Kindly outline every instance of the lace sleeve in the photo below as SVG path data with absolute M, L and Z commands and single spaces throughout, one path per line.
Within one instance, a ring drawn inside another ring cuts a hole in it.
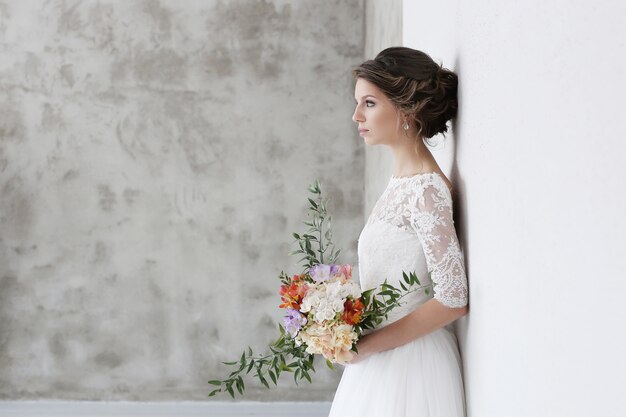
M 411 226 L 417 233 L 423 246 L 428 268 L 434 285 L 434 297 L 444 305 L 453 308 L 464 307 L 468 301 L 468 287 L 463 258 L 456 232 L 452 215 L 452 198 L 449 190 L 445 184 L 438 185 L 431 183 L 421 188 L 414 196 L 411 206 Z

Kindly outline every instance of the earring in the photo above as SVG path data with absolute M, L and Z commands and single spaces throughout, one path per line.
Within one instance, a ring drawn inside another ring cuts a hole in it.
M 403 125 L 403 129 L 406 130 L 410 129 L 409 128 L 409 126 L 407 122 L 405 121 Z

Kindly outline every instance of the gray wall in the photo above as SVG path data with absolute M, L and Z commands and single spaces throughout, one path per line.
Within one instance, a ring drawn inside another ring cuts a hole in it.
M 393 46 L 402 46 L 402 25 L 403 9 L 402 0 L 390 0 L 385 2 L 377 1 L 366 1 L 366 19 L 365 52 L 366 59 L 373 59 L 383 49 Z M 365 158 L 365 183 L 364 206 L 364 218 L 368 217 L 375 203 L 388 183 L 389 178 L 393 171 L 393 160 L 391 154 L 385 146 L 368 146 L 363 143 L 366 147 Z
M 16 1 L 0 3 L 0 398 L 6 399 L 203 400 L 211 389 L 205 381 L 228 375 L 218 362 L 235 359 L 248 344 L 259 351 L 277 336 L 279 271 L 300 272 L 296 257 L 289 257 L 293 231 L 304 231 L 307 185 L 319 177 L 331 199 L 336 244 L 344 249 L 342 261 L 356 263 L 356 240 L 363 224 L 364 151 L 351 118 L 354 101 L 350 67 L 364 60 L 364 0 L 313 2 L 257 1 L 197 2 L 155 1 L 114 2 Z M 268 390 L 250 382 L 248 399 L 331 399 L 340 375 L 318 364 L 315 384 L 295 387 L 291 378 L 281 381 L 282 389 Z

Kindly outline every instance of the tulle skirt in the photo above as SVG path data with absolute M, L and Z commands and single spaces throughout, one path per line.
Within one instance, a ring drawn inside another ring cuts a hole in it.
M 451 328 L 443 327 L 399 347 L 375 354 L 357 363 L 345 365 L 342 376 L 333 400 L 329 417 L 346 417 L 350 416 L 369 417 L 465 417 L 465 401 L 461 362 L 456 336 Z

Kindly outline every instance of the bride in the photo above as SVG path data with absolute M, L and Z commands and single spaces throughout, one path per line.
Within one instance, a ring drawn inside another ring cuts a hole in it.
M 345 367 L 332 404 L 329 417 L 356 415 L 362 417 L 465 417 L 465 404 L 461 359 L 452 323 L 468 313 L 468 287 L 463 257 L 454 225 L 452 205 L 452 185 L 439 167 L 424 141 L 439 133 L 447 132 L 447 122 L 457 114 L 457 74 L 436 64 L 426 53 L 405 47 L 391 47 L 380 52 L 375 59 L 366 61 L 354 68 L 356 108 L 352 118 L 367 145 L 386 145 L 393 155 L 395 168 L 385 189 L 376 203 L 359 237 L 358 246 L 359 278 L 362 290 L 378 287 L 387 277 L 389 284 L 399 287 L 403 271 L 416 273 L 422 284 L 432 284 L 431 290 L 410 293 L 405 304 L 395 309 L 377 329 L 365 333 L 357 345 L 358 353 Z

